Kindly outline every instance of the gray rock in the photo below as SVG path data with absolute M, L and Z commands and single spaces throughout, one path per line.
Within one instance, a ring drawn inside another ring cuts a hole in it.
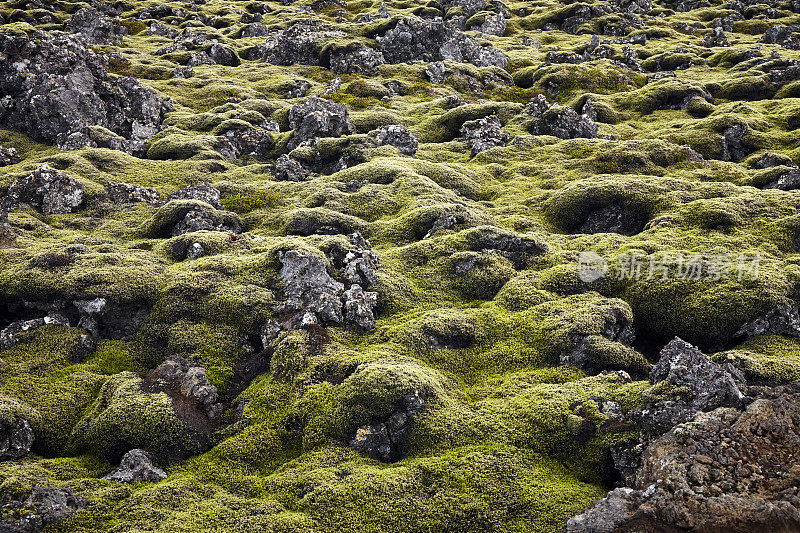
M 315 21 L 308 20 L 295 23 L 285 30 L 269 36 L 264 45 L 255 48 L 250 55 L 250 59 L 262 58 L 266 62 L 279 65 L 291 65 L 295 64 L 320 65 L 320 53 L 323 47 L 327 42 L 346 37 L 345 33 L 328 27 Z
M 758 42 L 768 44 L 778 44 L 786 48 L 794 50 L 800 49 L 800 26 L 796 25 L 785 26 L 773 25 L 764 33 Z
M 647 221 L 643 215 L 630 212 L 618 204 L 610 204 L 590 211 L 584 223 L 576 231 L 576 233 L 590 234 L 603 233 L 616 233 L 621 235 L 630 236 L 640 233 L 644 228 Z
M 159 205 L 161 201 L 159 193 L 154 189 L 134 184 L 110 182 L 107 186 L 108 193 L 112 201 L 119 204 L 124 204 L 140 202 L 148 203 L 152 205 Z
M 27 177 L 19 179 L 12 183 L 8 190 L 6 197 L 0 206 L 8 210 L 12 210 L 24 205 L 28 205 L 46 215 L 73 213 L 84 201 L 84 188 L 82 184 L 65 174 L 50 168 L 44 163 L 40 168 Z
M 498 146 L 504 146 L 508 143 L 509 135 L 502 130 L 502 125 L 500 121 L 494 114 L 480 119 L 466 122 L 461 127 L 461 134 L 466 140 L 471 148 L 471 152 L 473 157 L 479 153 Z
M 200 243 L 194 242 L 188 248 L 185 255 L 186 259 L 197 259 L 206 255 L 206 253 L 204 249 Z
M 557 104 L 550 104 L 542 94 L 528 102 L 525 111 L 534 118 L 529 125 L 529 131 L 535 135 L 551 135 L 562 139 L 581 138 L 592 138 L 597 137 L 598 127 L 586 112 L 580 115 L 570 107 Z
M 90 8 L 80 8 L 72 17 L 68 23 L 69 28 L 72 33 L 77 33 L 85 36 L 90 43 L 103 44 L 117 46 L 121 45 L 124 37 L 127 33 L 127 29 L 121 26 L 113 20 L 94 9 Z
M 440 3 L 442 9 L 446 14 L 449 9 L 456 6 L 462 8 L 465 16 L 470 17 L 485 9 L 487 6 L 487 0 L 441 0 Z
M 151 389 L 156 390 L 169 390 L 173 396 L 178 395 L 194 404 L 210 419 L 214 419 L 222 413 L 223 405 L 218 402 L 218 391 L 209 381 L 203 368 L 191 366 L 186 360 L 179 356 L 172 355 L 148 375 L 148 379 L 152 380 Z
M 377 71 L 378 66 L 385 64 L 385 60 L 382 53 L 378 50 L 362 45 L 358 45 L 355 49 L 338 50 L 331 53 L 329 61 L 331 70 L 338 74 L 353 74 L 374 75 Z
M 376 139 L 378 146 L 389 145 L 396 147 L 402 153 L 413 157 L 417 151 L 419 143 L 417 139 L 405 126 L 399 125 L 386 125 L 368 133 Z
M 223 209 L 220 200 L 220 191 L 209 184 L 205 183 L 192 185 L 175 192 L 168 196 L 167 201 L 178 200 L 196 200 L 204 202 L 219 210 Z
M 279 274 L 284 284 L 285 303 L 280 306 L 277 312 L 290 314 L 295 316 L 293 322 L 297 324 L 316 323 L 324 323 L 341 324 L 343 320 L 343 304 L 340 296 L 344 290 L 344 285 L 331 277 L 328 273 L 325 264 L 318 258 L 292 250 L 278 255 L 282 265 Z
M 30 425 L 29 421 L 21 417 L 17 417 L 9 424 L 0 423 L 0 461 L 19 459 L 29 453 L 35 440 L 34 433 Z
M 636 426 L 644 441 L 649 441 L 665 433 L 678 424 L 692 420 L 699 411 L 708 411 L 721 407 L 736 407 L 741 405 L 744 395 L 739 387 L 743 378 L 713 362 L 697 348 L 676 337 L 661 350 L 659 361 L 654 366 L 650 374 L 650 383 L 660 385 L 661 391 L 645 401 L 641 407 L 632 411 L 629 416 Z
M 30 35 L 20 33 L 0 35 L 0 122 L 11 125 L 38 141 L 51 144 L 66 142 L 72 133 L 81 132 L 92 126 L 99 126 L 108 130 L 126 140 L 120 149 L 135 154 L 144 153 L 144 142 L 159 130 L 164 114 L 172 109 L 171 103 L 130 77 L 108 78 L 107 59 L 81 44 L 76 37 L 66 34 L 52 35 L 38 32 Z
M 505 68 L 508 63 L 508 57 L 501 51 L 496 49 L 489 45 L 485 46 L 480 44 L 477 39 L 464 33 L 458 32 L 441 46 L 439 52 L 440 59 L 451 60 L 457 62 L 468 62 L 480 67 L 496 66 L 500 68 Z
M 8 148 L 0 146 L 0 167 L 15 164 L 21 161 L 16 149 L 10 147 Z
M 25 506 L 33 509 L 33 516 L 24 518 L 26 522 L 35 524 L 38 528 L 61 522 L 75 512 L 87 507 L 90 503 L 87 499 L 77 495 L 70 489 L 62 489 L 47 487 L 37 487 L 25 501 Z
M 122 459 L 119 467 L 101 479 L 118 483 L 149 482 L 158 482 L 166 479 L 167 475 L 163 470 L 153 465 L 151 457 L 145 450 L 139 449 L 132 449 L 125 454 Z
M 704 46 L 711 48 L 712 47 L 729 47 L 730 43 L 721 27 L 714 27 L 710 35 L 705 36 L 704 41 Z
M 69 319 L 57 312 L 52 312 L 45 317 L 27 320 L 21 320 L 12 322 L 0 332 L 0 350 L 5 350 L 19 342 L 18 334 L 47 325 L 70 326 Z
M 418 391 L 413 391 L 400 400 L 398 408 L 385 419 L 374 421 L 358 428 L 353 436 L 349 440 L 349 445 L 358 452 L 383 462 L 394 462 L 403 457 L 406 437 L 414 418 L 425 406 L 425 400 Z
M 357 284 L 353 284 L 348 290 L 343 293 L 345 319 L 349 322 L 356 324 L 365 330 L 370 330 L 374 328 L 376 321 L 374 315 L 374 310 L 377 305 L 377 293 L 373 292 L 366 292 Z
M 295 159 L 285 154 L 279 157 L 275 163 L 273 173 L 276 179 L 283 181 L 293 181 L 297 182 L 307 180 L 310 174 L 308 170 L 304 167 Z
M 763 335 L 781 335 L 795 337 L 800 336 L 800 315 L 796 306 L 788 304 L 779 304 L 774 308 L 763 314 L 752 319 L 746 323 L 736 332 L 735 337 L 740 338 L 750 338 Z
M 311 97 L 301 104 L 296 104 L 290 108 L 288 118 L 290 126 L 294 131 L 288 145 L 290 150 L 321 137 L 337 137 L 350 134 L 355 132 L 355 128 L 350 121 L 347 109 L 344 105 L 315 97 Z
M 501 13 L 497 13 L 497 14 L 487 17 L 479 27 L 478 30 L 482 33 L 490 35 L 502 36 L 505 32 L 507 28 L 507 24 L 505 16 Z

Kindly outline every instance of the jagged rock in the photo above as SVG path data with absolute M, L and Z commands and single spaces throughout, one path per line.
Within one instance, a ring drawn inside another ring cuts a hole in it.
M 346 33 L 331 29 L 313 21 L 302 21 L 295 23 L 285 30 L 268 37 L 265 44 L 255 48 L 250 55 L 250 59 L 262 58 L 266 62 L 278 65 L 291 65 L 295 64 L 320 65 L 320 53 L 325 43 L 337 39 L 346 38 Z
M 426 402 L 417 390 L 402 398 L 398 409 L 384 420 L 378 420 L 358 428 L 353 436 L 349 441 L 349 445 L 357 451 L 379 461 L 386 462 L 392 462 L 398 460 L 402 457 L 407 432 L 417 413 L 424 408 Z
M 123 38 L 127 34 L 127 30 L 108 17 L 96 10 L 91 8 L 80 8 L 72 17 L 68 23 L 69 28 L 72 33 L 78 33 L 86 37 L 90 43 L 104 44 L 108 45 L 119 46 L 122 44 Z
M 178 31 L 174 29 L 170 28 L 164 24 L 160 22 L 152 22 L 149 26 L 145 33 L 147 35 L 163 36 L 168 38 L 173 39 L 178 35 Z
M 413 157 L 416 153 L 419 145 L 417 138 L 404 126 L 400 125 L 386 125 L 368 133 L 376 139 L 378 146 L 389 145 L 396 147 L 402 153 Z
M 194 242 L 187 248 L 185 256 L 186 259 L 197 259 L 202 257 L 206 255 L 206 253 L 204 249 L 200 243 Z
M 764 169 L 779 166 L 785 166 L 793 168 L 798 168 L 796 164 L 786 155 L 772 152 L 767 152 L 760 157 L 753 163 L 753 167 L 757 169 Z
M 650 382 L 658 387 L 651 397 L 645 400 L 642 406 L 632 411 L 630 416 L 645 441 L 651 440 L 665 433 L 678 424 L 692 420 L 698 411 L 707 411 L 721 407 L 735 407 L 741 405 L 744 395 L 738 385 L 743 381 L 742 376 L 713 362 L 697 348 L 676 337 L 661 350 L 658 363 L 653 366 L 650 375 Z
M 276 160 L 273 172 L 276 179 L 284 181 L 296 181 L 294 182 L 305 181 L 309 176 L 310 172 L 295 159 L 290 156 L 283 154 Z
M 203 368 L 191 366 L 186 360 L 179 356 L 171 356 L 146 376 L 150 382 L 148 390 L 169 390 L 173 396 L 178 395 L 196 404 L 205 414 L 210 419 L 214 419 L 223 412 L 223 406 L 218 401 L 217 389 L 210 383 Z
M 470 17 L 485 9 L 487 6 L 487 0 L 441 0 L 440 3 L 442 9 L 445 13 L 452 7 L 459 7 L 463 10 L 465 17 Z
M 723 132 L 722 145 L 722 154 L 720 159 L 723 161 L 738 161 L 747 156 L 750 151 L 741 141 L 747 132 L 747 126 L 744 124 L 736 124 L 728 128 Z
M 73 213 L 82 204 L 84 199 L 84 189 L 83 185 L 66 174 L 50 168 L 47 164 L 43 164 L 40 168 L 27 177 L 19 179 L 12 183 L 2 203 L 6 209 L 11 210 L 28 205 L 46 215 Z
M 796 384 L 767 391 L 742 411 L 732 408 L 719 408 L 713 411 L 700 413 L 650 444 L 642 456 L 642 464 L 633 488 L 616 489 L 594 503 L 583 513 L 569 520 L 563 530 L 568 533 L 650 531 L 722 531 L 737 533 L 760 531 L 793 531 L 800 528 L 800 501 L 797 487 L 800 482 L 800 469 L 796 468 L 794 454 L 800 440 L 800 392 Z
M 0 34 L 0 123 L 8 124 L 39 141 L 52 144 L 64 141 L 72 134 L 93 126 L 100 126 L 125 139 L 124 150 L 131 153 L 143 153 L 145 141 L 159 130 L 164 113 L 172 110 L 171 103 L 133 79 L 123 77 L 112 79 L 108 77 L 107 59 L 80 44 L 73 36 L 65 34 L 52 35 L 38 32 L 30 36 L 23 34 Z
M 365 330 L 370 330 L 374 328 L 376 323 L 374 315 L 374 310 L 377 305 L 377 293 L 373 292 L 365 292 L 359 284 L 353 284 L 343 295 L 345 318 L 348 321 L 356 324 Z
M 616 11 L 620 12 L 638 14 L 646 14 L 653 10 L 653 4 L 652 0 L 612 0 L 610 3 Z
M 562 139 L 581 138 L 592 138 L 597 137 L 597 125 L 587 114 L 588 109 L 584 109 L 584 114 L 580 115 L 570 107 L 557 104 L 550 104 L 543 95 L 539 95 L 528 103 L 525 109 L 533 118 L 528 130 L 535 135 L 552 135 Z
M 735 337 L 740 338 L 750 338 L 762 335 L 782 335 L 795 337 L 800 336 L 800 315 L 797 308 L 793 305 L 785 304 L 780 304 L 762 315 L 756 317 L 746 323 L 736 332 Z
M 789 26 L 772 25 L 764 34 L 758 42 L 769 44 L 778 44 L 786 48 L 794 50 L 800 49 L 800 26 L 795 25 Z
M 409 16 L 398 21 L 394 27 L 381 36 L 376 37 L 384 57 L 388 63 L 399 63 L 408 62 L 418 59 L 425 61 L 431 61 L 441 59 L 439 49 L 450 37 L 453 31 L 443 20 L 425 20 L 415 16 Z
M 458 32 L 441 46 L 439 50 L 439 56 L 445 60 L 451 60 L 457 62 L 467 62 L 481 67 L 496 66 L 500 68 L 505 68 L 508 63 L 508 57 L 502 52 L 490 46 L 483 46 L 473 36 Z
M 479 27 L 478 30 L 482 33 L 490 35 L 502 36 L 505 32 L 507 28 L 507 24 L 505 16 L 501 13 L 497 13 L 497 14 L 487 17 Z
M 166 479 L 167 475 L 163 470 L 153 465 L 151 457 L 145 450 L 139 449 L 132 449 L 123 456 L 119 467 L 101 479 L 118 483 L 149 482 L 158 482 Z
M 206 52 L 206 53 L 213 63 L 226 66 L 236 66 L 240 64 L 240 60 L 236 52 L 232 49 L 217 43 L 213 43 Z
M 220 231 L 232 233 L 241 233 L 241 228 L 238 224 L 234 224 L 229 220 L 220 220 L 214 211 L 200 207 L 187 211 L 181 220 L 176 223 L 172 230 L 171 236 L 177 236 L 200 231 Z
M 180 200 L 197 200 L 210 205 L 219 210 L 223 209 L 220 200 L 221 195 L 219 190 L 207 183 L 195 184 L 175 192 L 168 196 L 167 201 Z
M 330 101 L 315 97 L 311 97 L 301 104 L 296 104 L 290 108 L 288 118 L 290 126 L 294 131 L 289 143 L 289 149 L 293 149 L 304 143 L 311 142 L 320 137 L 337 137 L 353 133 L 356 129 L 350 121 L 346 106 Z
M 480 119 L 466 122 L 461 127 L 461 134 L 467 141 L 471 149 L 471 153 L 473 157 L 479 153 L 498 146 L 504 146 L 508 143 L 509 135 L 502 130 L 502 125 L 499 119 L 494 114 Z
M 242 31 L 242 38 L 258 37 L 265 36 L 269 34 L 269 29 L 265 25 L 260 22 L 253 22 L 244 27 Z
M 729 47 L 730 43 L 721 27 L 713 28 L 713 34 L 707 35 L 704 39 L 704 46 L 709 47 Z
M 270 149 L 274 146 L 274 142 L 272 134 L 278 130 L 278 126 L 273 121 L 262 126 L 245 126 L 243 125 L 231 128 L 221 132 L 235 148 L 235 155 L 239 157 L 243 155 L 262 157 L 266 156 Z
M 340 324 L 343 320 L 341 294 L 344 290 L 344 285 L 330 276 L 324 263 L 315 257 L 303 254 L 294 250 L 278 254 L 282 265 L 279 274 L 284 284 L 284 296 L 286 301 L 279 307 L 278 312 L 296 315 L 293 321 L 303 326 L 316 323 L 327 323 Z
M 134 184 L 110 182 L 107 186 L 108 193 L 112 201 L 119 204 L 126 204 L 130 203 L 143 202 L 158 206 L 161 202 L 159 193 L 154 189 Z
M 28 420 L 22 417 L 14 417 L 14 420 L 0 420 L 0 461 L 18 459 L 28 454 L 35 440 L 34 433 Z
M 586 220 L 576 232 L 577 233 L 591 234 L 600 233 L 616 233 L 621 235 L 630 236 L 640 233 L 644 228 L 646 221 L 644 217 L 638 214 L 629 212 L 616 203 L 592 210 L 588 215 Z
M 21 161 L 16 149 L 12 148 L 7 148 L 0 145 L 0 167 L 15 164 Z
M 0 530 L 12 533 L 41 533 L 45 527 L 62 522 L 72 514 L 87 507 L 91 503 L 87 499 L 77 495 L 70 488 L 62 489 L 50 487 L 36 487 L 25 500 L 16 500 L 5 506 L 5 510 L 10 511 L 7 516 L 20 516 L 20 518 L 12 518 L 0 519 Z
M 360 45 L 354 49 L 338 50 L 331 53 L 329 61 L 331 70 L 338 74 L 357 74 L 372 75 L 376 73 L 378 66 L 385 64 L 385 60 L 381 52 L 372 48 Z

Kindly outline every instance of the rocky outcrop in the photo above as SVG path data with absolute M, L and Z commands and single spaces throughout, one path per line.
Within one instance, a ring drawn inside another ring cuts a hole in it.
M 354 133 L 356 129 L 350 121 L 346 106 L 330 101 L 315 97 L 311 97 L 301 104 L 296 104 L 290 108 L 288 118 L 290 126 L 294 131 L 289 143 L 289 149 L 293 149 L 299 146 L 314 142 L 321 137 L 337 137 Z
M 743 410 L 728 407 L 698 414 L 651 443 L 645 452 L 633 487 L 616 489 L 594 503 L 583 513 L 569 520 L 564 528 L 567 533 L 589 532 L 606 533 L 641 531 L 673 532 L 678 531 L 749 533 L 756 532 L 795 531 L 800 529 L 800 469 L 796 467 L 795 453 L 800 440 L 800 387 L 793 385 L 766 391 Z
M 51 144 L 69 143 L 71 147 L 93 143 L 88 132 L 88 127 L 99 126 L 122 138 L 118 149 L 137 154 L 144 153 L 144 142 L 159 130 L 164 114 L 172 109 L 171 103 L 133 79 L 124 77 L 112 79 L 108 75 L 107 59 L 80 44 L 74 37 L 64 34 L 36 33 L 32 35 L 2 33 L 0 37 L 0 123 L 22 131 L 38 141 Z
M 18 154 L 16 149 L 11 147 L 4 147 L 0 145 L 0 167 L 14 164 L 19 163 L 21 159 Z
M 92 8 L 80 8 L 72 17 L 68 23 L 69 30 L 73 33 L 79 34 L 86 38 L 90 43 L 103 44 L 117 46 L 122 45 L 123 37 L 127 34 L 127 30 L 109 17 Z
M 106 187 L 110 198 L 114 203 L 121 204 L 125 204 L 141 202 L 148 203 L 152 205 L 161 205 L 160 194 L 154 189 L 134 184 L 110 182 Z
M 139 449 L 132 449 L 123 456 L 119 467 L 101 479 L 118 483 L 151 482 L 156 482 L 163 481 L 167 476 L 163 470 L 153 465 L 151 457 L 145 450 Z
M 396 147 L 401 153 L 412 157 L 416 154 L 419 144 L 418 140 L 405 126 L 399 125 L 386 125 L 368 133 L 377 141 L 378 146 L 389 145 Z
M 0 419 L 0 461 L 18 459 L 28 454 L 33 446 L 35 439 L 34 433 L 29 421 L 21 416 L 17 416 L 10 420 Z
M 304 181 L 309 178 L 310 173 L 301 163 L 289 155 L 283 154 L 276 161 L 274 165 L 273 174 L 276 179 L 283 181 L 296 181 L 294 182 Z
M 354 74 L 373 75 L 377 73 L 377 68 L 381 65 L 385 64 L 385 60 L 381 52 L 372 48 L 363 45 L 359 45 L 355 47 L 342 50 L 333 51 L 330 55 L 329 60 L 330 69 L 337 74 Z
M 496 116 L 492 115 L 477 120 L 465 122 L 461 128 L 461 134 L 470 146 L 471 154 L 473 157 L 479 153 L 498 146 L 505 146 L 510 138 L 508 134 L 502 130 L 502 124 Z
M 425 407 L 425 401 L 418 392 L 415 391 L 402 398 L 396 410 L 384 420 L 378 420 L 358 428 L 353 436 L 349 441 L 349 445 L 358 452 L 383 462 L 392 462 L 401 458 L 407 433 L 415 415 Z
M 219 190 L 207 183 L 196 184 L 189 186 L 169 195 L 166 201 L 181 200 L 194 200 L 203 202 L 210 205 L 219 210 L 223 209 L 220 201 L 221 195 Z
M 276 318 L 269 320 L 262 329 L 261 335 L 263 346 L 270 346 L 281 332 L 317 325 L 336 325 L 346 323 L 354 324 L 367 331 L 375 327 L 374 311 L 377 305 L 377 294 L 363 290 L 378 280 L 375 272 L 379 267 L 379 259 L 366 240 L 359 233 L 349 235 L 352 246 L 348 249 L 332 254 L 330 260 L 335 269 L 335 273 L 343 282 L 333 278 L 323 259 L 291 249 L 278 255 L 282 265 L 279 274 L 284 284 L 284 302 L 275 308 Z
M 579 115 L 572 107 L 555 104 L 550 104 L 542 94 L 527 103 L 525 110 L 533 118 L 528 127 L 529 131 L 535 135 L 551 135 L 562 139 L 581 138 L 593 138 L 597 136 L 597 126 L 593 120 L 588 109 L 584 109 L 584 113 Z
M 51 168 L 44 163 L 40 168 L 27 177 L 19 179 L 12 183 L 7 192 L 6 196 L 0 204 L 0 209 L 11 210 L 27 205 L 42 212 L 44 215 L 63 214 L 74 212 L 84 203 L 84 187 L 78 181 L 63 173 Z
M 87 499 L 74 493 L 72 489 L 64 489 L 49 487 L 36 487 L 27 498 L 12 500 L 4 506 L 3 518 L 0 519 L 0 530 L 10 533 L 41 533 L 46 527 L 62 522 L 74 513 L 88 507 L 90 503 Z

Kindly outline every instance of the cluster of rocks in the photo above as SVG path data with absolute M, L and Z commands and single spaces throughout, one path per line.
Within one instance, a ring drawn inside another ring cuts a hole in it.
M 0 33 L 0 122 L 11 125 L 38 141 L 70 148 L 85 146 L 103 146 L 136 154 L 143 153 L 145 141 L 158 131 L 165 113 L 172 110 L 172 104 L 134 79 L 123 77 L 113 79 L 108 77 L 108 61 L 103 55 L 97 54 L 69 34 L 49 34 L 36 32 L 31 35 Z M 111 134 L 91 137 L 91 127 L 100 127 Z
M 497 116 L 491 115 L 477 120 L 469 121 L 465 122 L 462 126 L 460 132 L 469 145 L 473 157 L 479 153 L 498 146 L 505 146 L 508 142 L 510 137 L 502 128 L 502 124 Z
M 127 29 L 117 23 L 118 22 L 95 9 L 91 8 L 80 8 L 70 19 L 67 24 L 69 30 L 73 33 L 82 35 L 91 43 L 118 46 L 122 44 L 124 36 L 127 35 Z
M 321 137 L 338 137 L 355 133 L 355 128 L 351 122 L 346 106 L 335 102 L 315 97 L 311 97 L 301 104 L 296 104 L 290 108 L 288 116 L 289 126 L 294 130 L 288 146 L 290 150 L 302 146 L 316 143 L 317 139 Z
M 793 385 L 773 388 L 747 385 L 740 371 L 729 363 L 716 364 L 694 346 L 676 338 L 663 349 L 650 375 L 651 389 L 645 392 L 643 405 L 624 416 L 620 409 L 602 410 L 622 424 L 631 423 L 638 431 L 641 440 L 636 445 L 612 449 L 612 455 L 627 487 L 614 489 L 566 524 L 564 531 L 568 533 L 586 532 L 609 533 L 637 530 L 658 531 L 788 531 L 800 528 L 800 471 L 792 467 L 794 451 L 800 441 L 800 387 Z
M 45 215 L 64 214 L 74 212 L 84 203 L 84 186 L 73 178 L 59 171 L 52 169 L 45 163 L 37 170 L 28 176 L 17 180 L 12 183 L 0 204 L 0 211 L 8 212 L 22 206 L 27 205 L 41 212 Z
M 157 392 L 166 392 L 173 400 L 179 417 L 183 416 L 185 422 L 192 424 L 191 415 L 188 409 L 200 412 L 206 420 L 213 421 L 223 412 L 223 406 L 219 401 L 217 389 L 209 381 L 203 368 L 190 365 L 188 361 L 177 355 L 173 355 L 145 376 L 144 390 L 150 393 Z
M 0 167 L 14 164 L 19 163 L 21 159 L 18 154 L 16 149 L 11 147 L 4 147 L 0 145 Z
M 10 316 L 19 318 L 3 325 L 0 331 L 0 350 L 4 350 L 19 342 L 20 333 L 48 325 L 69 326 L 83 328 L 87 333 L 83 343 L 90 348 L 97 338 L 114 339 L 118 340 L 131 337 L 136 333 L 148 314 L 148 308 L 142 304 L 119 304 L 104 298 L 96 298 L 91 300 L 54 300 L 45 302 L 21 300 L 7 303 L 5 311 Z
M 377 305 L 377 293 L 364 290 L 377 281 L 376 271 L 379 267 L 379 260 L 369 243 L 358 232 L 349 236 L 351 246 L 343 253 L 331 255 L 330 261 L 343 282 L 337 281 L 330 273 L 324 261 L 314 256 L 294 250 L 279 253 L 279 259 L 282 265 L 279 274 L 284 284 L 284 302 L 275 308 L 276 318 L 270 319 L 263 327 L 261 333 L 262 342 L 265 347 L 271 346 L 281 332 L 317 325 L 333 325 L 350 323 L 367 330 L 375 327 L 374 311 Z
M 178 33 L 161 25 L 150 25 L 150 33 L 169 37 L 173 39 L 173 44 L 156 50 L 156 55 L 164 55 L 182 52 L 191 51 L 184 64 L 189 68 L 200 65 L 213 65 L 238 66 L 241 62 L 237 53 L 231 48 L 220 43 L 215 39 L 210 39 L 205 33 L 186 28 L 182 32 Z M 185 70 L 177 74 L 173 77 L 187 77 L 190 72 Z
M 800 26 L 795 25 L 787 26 L 773 25 L 764 33 L 759 42 L 769 44 L 778 44 L 788 49 L 796 50 L 800 50 Z
M 407 434 L 415 415 L 419 413 L 425 406 L 425 401 L 418 391 L 414 391 L 400 399 L 395 410 L 386 419 L 376 420 L 358 428 L 355 433 L 349 440 L 349 446 L 357 451 L 374 459 L 384 462 L 393 462 L 398 460 L 402 457 Z
M 2 507 L 2 518 L 0 518 L 0 530 L 9 533 L 40 533 L 47 527 L 62 522 L 72 514 L 89 506 L 90 502 L 85 498 L 76 494 L 69 488 L 37 487 L 26 497 L 17 499 L 6 496 L 1 499 Z
M 583 138 L 597 138 L 598 127 L 594 120 L 595 116 L 591 100 L 587 100 L 583 107 L 582 114 L 578 114 L 572 107 L 549 103 L 544 95 L 539 95 L 530 101 L 526 106 L 525 110 L 532 118 L 528 126 L 529 131 L 535 135 L 551 135 L 562 139 Z

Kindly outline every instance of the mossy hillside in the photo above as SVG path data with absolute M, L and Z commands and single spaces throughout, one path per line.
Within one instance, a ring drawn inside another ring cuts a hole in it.
M 45 162 L 82 182 L 87 200 L 77 213 L 47 217 L 25 208 L 10 213 L 18 247 L 0 251 L 0 297 L 13 301 L 106 297 L 116 302 L 145 303 L 150 315 L 136 337 L 123 341 L 101 340 L 94 352 L 79 350 L 80 329 L 49 327 L 25 334 L 19 344 L 3 352 L 2 394 L 36 411 L 37 457 L 2 465 L 2 494 L 23 495 L 35 485 L 71 486 L 94 503 L 54 529 L 64 531 L 220 531 L 466 530 L 554 531 L 610 486 L 609 445 L 631 438 L 630 431 L 606 434 L 591 395 L 616 399 L 626 411 L 639 404 L 647 367 L 664 342 L 677 335 L 739 363 L 753 380 L 785 382 L 797 378 L 793 340 L 773 335 L 742 342 L 731 337 L 744 322 L 797 296 L 797 197 L 793 191 L 764 190 L 789 166 L 758 170 L 755 163 L 768 151 L 780 153 L 783 164 L 798 163 L 796 126 L 800 123 L 797 84 L 772 81 L 768 73 L 798 52 L 758 41 L 769 24 L 797 24 L 797 16 L 776 5 L 778 18 L 738 20 L 726 34 L 732 47 L 704 47 L 712 20 L 733 13 L 721 5 L 680 13 L 656 4 L 642 26 L 622 33 L 648 36 L 647 44 L 609 44 L 610 57 L 575 64 L 546 62 L 549 52 L 584 53 L 591 37 L 621 23 L 614 14 L 581 24 L 574 35 L 544 26 L 564 21 L 576 7 L 554 1 L 506 3 L 511 15 L 505 35 L 480 37 L 510 56 L 508 70 L 445 62 L 454 75 L 442 85 L 428 82 L 425 63 L 382 65 L 373 76 L 335 74 L 324 66 L 328 52 L 359 42 L 376 48 L 375 38 L 408 13 L 444 15 L 435 3 L 387 2 L 391 17 L 360 22 L 359 16 L 379 14 L 380 1 L 321 7 L 305 1 L 313 15 L 269 1 L 262 22 L 274 31 L 311 17 L 348 34 L 319 48 L 323 66 L 277 66 L 246 58 L 266 37 L 241 38 L 243 14 L 256 12 L 252 3 L 213 0 L 195 7 L 208 21 L 164 18 L 172 29 L 202 31 L 241 57 L 239 66 L 198 65 L 189 79 L 171 77 L 190 53 L 154 54 L 173 40 L 146 34 L 137 10 L 161 4 L 186 9 L 178 2 L 137 1 L 120 7 L 129 34 L 121 47 L 97 47 L 124 55 L 111 74 L 132 76 L 174 101 L 175 107 L 144 159 L 101 148 L 63 152 L 0 129 L 0 144 L 16 148 L 24 160 L 0 172 L 0 192 Z M 362 231 L 379 255 L 377 328 L 368 334 L 349 327 L 327 327 L 328 343 L 298 331 L 281 339 L 265 371 L 249 383 L 238 383 L 235 368 L 249 357 L 260 328 L 282 299 L 277 252 L 295 248 L 322 258 L 336 246 L 348 246 L 345 235 L 318 235 L 330 225 L 340 232 Z M 113 458 L 133 443 L 170 447 L 159 416 L 131 427 L 128 413 L 168 414 L 102 388 L 110 380 L 129 382 L 175 353 L 205 368 L 229 407 L 206 453 L 166 465 L 171 478 L 160 484 L 119 487 L 97 479 L 112 469 L 106 444 L 118 445 Z M 308 82 L 306 96 L 320 95 L 336 76 L 343 86 L 328 97 L 347 106 L 357 133 L 293 153 L 306 164 L 356 154 L 350 168 L 335 172 L 323 168 L 303 183 L 275 181 L 271 166 L 289 140 L 288 109 L 303 98 L 286 99 L 288 91 Z M 104 186 L 113 181 L 155 187 L 163 198 L 185 186 L 207 181 L 222 191 L 223 217 L 241 221 L 243 235 L 207 231 L 172 237 L 173 207 L 111 204 Z M 655 258 L 689 254 L 763 254 L 758 280 L 617 279 L 617 262 L 632 252 Z M 382 465 L 346 447 L 357 427 L 388 415 L 410 390 L 425 391 L 426 404 L 409 433 L 405 459 Z M 529 135 L 524 104 L 538 93 L 581 111 L 590 97 L 598 116 L 599 139 L 562 139 Z M 273 118 L 281 128 L 267 157 L 230 160 L 219 154 L 219 136 L 229 128 L 256 125 Z M 4 31 L 57 30 L 82 3 L 58 4 L 54 23 L 47 12 L 0 2 Z M 495 114 L 514 141 L 472 157 L 459 131 L 464 122 Z M 589 337 L 591 353 L 607 368 L 624 368 L 635 376 L 633 384 L 556 364 L 576 336 Z M 643 223 L 635 235 L 577 233 L 592 210 L 614 204 Z M 387 124 L 404 124 L 422 141 L 415 157 L 402 156 L 391 146 L 364 149 L 366 132 Z M 497 251 L 480 238 L 488 226 L 540 244 L 543 252 L 524 259 Z M 612 308 L 631 320 L 639 339 L 631 349 L 602 337 L 603 316 Z M 578 254 L 594 250 L 612 264 L 606 279 L 586 283 L 577 276 Z M 743 124 L 744 158 L 721 162 L 724 133 Z M 64 445 L 71 433 L 90 455 L 64 459 Z M 624 45 L 637 52 L 642 72 L 621 64 Z M 202 244 L 207 256 L 187 261 L 181 251 L 193 241 Z M 675 69 L 676 78 L 646 79 L 664 68 Z M 682 31 L 677 22 L 703 23 L 699 31 Z M 89 251 L 67 255 L 69 244 L 84 244 Z M 483 20 L 497 7 L 491 4 L 470 22 Z M 433 228 L 452 214 L 455 225 Z M 238 420 L 235 401 L 248 402 Z M 542 48 L 521 44 L 522 37 L 534 39 Z

